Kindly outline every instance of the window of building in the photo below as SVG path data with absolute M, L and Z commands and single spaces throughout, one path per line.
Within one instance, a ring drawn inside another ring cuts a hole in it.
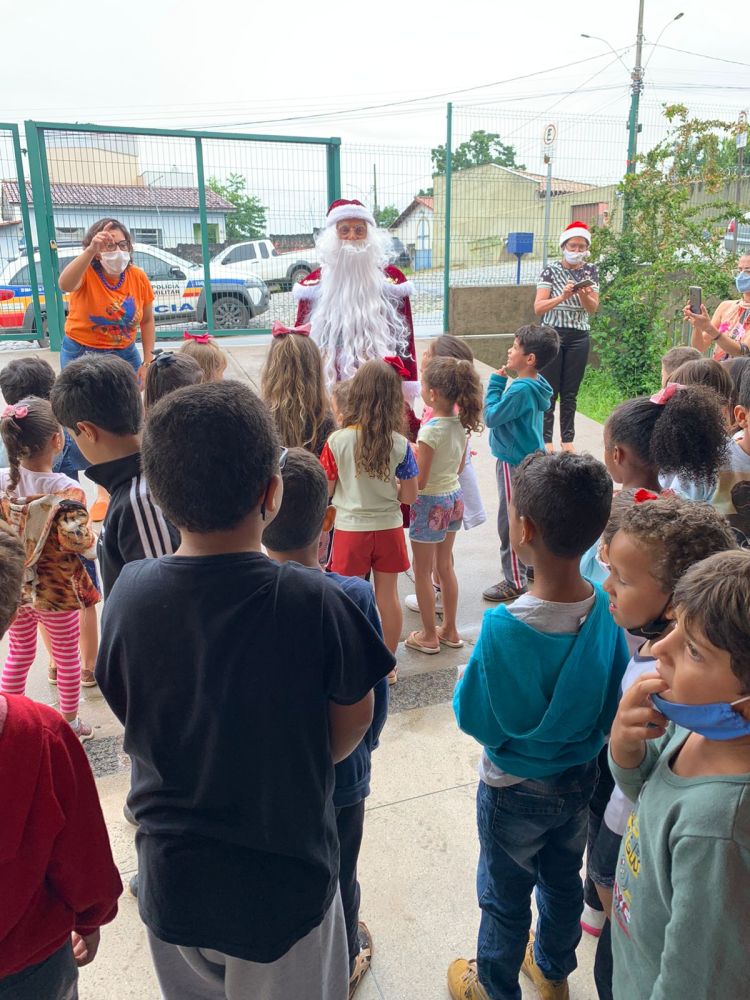
M 210 244 L 218 244 L 220 241 L 219 223 L 208 223 L 207 226 L 208 240 Z M 197 244 L 201 244 L 201 225 L 198 223 L 194 223 L 193 228 L 194 242 Z
M 58 244 L 72 244 L 70 243 L 80 244 L 85 234 L 85 229 L 81 226 L 56 226 L 55 231 Z
M 133 228 L 132 233 L 133 242 L 138 243 L 161 247 L 163 244 L 163 233 L 161 229 L 143 228 Z

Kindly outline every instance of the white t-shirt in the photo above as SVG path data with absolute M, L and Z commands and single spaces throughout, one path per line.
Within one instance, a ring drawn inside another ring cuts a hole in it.
M 34 472 L 21 467 L 19 482 L 12 491 L 12 495 L 17 498 L 61 493 L 72 488 L 82 491 L 81 484 L 63 473 L 45 472 Z M 0 469 L 0 491 L 7 492 L 10 477 L 10 469 Z

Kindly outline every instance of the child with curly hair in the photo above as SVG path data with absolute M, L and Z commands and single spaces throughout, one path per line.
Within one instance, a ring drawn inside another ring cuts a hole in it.
M 610 573 L 603 586 L 610 597 L 610 611 L 616 623 L 643 641 L 628 663 L 622 683 L 623 694 L 645 673 L 657 667 L 652 646 L 673 628 L 673 594 L 681 578 L 692 565 L 711 555 L 737 548 L 734 535 L 727 520 L 708 504 L 691 502 L 674 497 L 656 498 L 644 491 L 637 491 L 630 506 L 617 519 L 619 527 L 612 536 L 607 549 Z M 613 787 L 596 834 L 589 842 L 588 876 L 595 886 L 606 915 L 610 916 L 617 857 L 632 805 L 618 787 Z M 611 969 L 610 926 L 605 923 L 597 948 L 595 975 L 600 1000 L 611 998 Z
M 344 576 L 365 576 L 372 571 L 377 605 L 382 621 L 384 642 L 394 653 L 401 638 L 403 615 L 397 587 L 399 573 L 410 568 L 404 534 L 401 504 L 412 504 L 417 498 L 418 469 L 411 446 L 402 432 L 404 411 L 401 381 L 395 370 L 384 361 L 372 360 L 361 366 L 351 381 L 343 402 L 342 427 L 331 434 L 319 457 L 328 477 L 330 494 L 337 512 L 330 566 L 331 570 Z
M 412 507 L 409 534 L 412 544 L 417 601 L 423 629 L 411 632 L 404 644 L 411 649 L 430 655 L 439 653 L 443 645 L 459 649 L 464 645 L 457 629 L 458 584 L 453 564 L 453 545 L 464 516 L 464 503 L 459 476 L 465 465 L 467 434 L 481 430 L 482 404 L 481 384 L 472 362 L 452 357 L 434 357 L 422 372 L 422 399 L 432 409 L 433 417 L 420 428 L 417 439 L 418 484 L 419 493 Z M 441 629 L 437 630 L 435 615 L 435 593 L 432 580 L 433 565 L 441 583 L 443 622 Z
M 308 327 L 288 328 L 277 322 L 274 326 L 272 342 L 261 377 L 261 394 L 269 408 L 281 440 L 286 447 L 302 447 L 319 457 L 326 441 L 336 427 L 324 381 L 321 355 L 315 342 L 310 339 Z

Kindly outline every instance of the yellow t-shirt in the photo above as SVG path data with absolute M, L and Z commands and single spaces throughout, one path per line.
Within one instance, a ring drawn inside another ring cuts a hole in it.
M 422 426 L 418 432 L 417 443 L 423 442 L 434 450 L 428 485 L 419 491 L 419 495 L 440 495 L 456 492 L 459 488 L 458 472 L 466 447 L 466 432 L 457 415 L 448 417 L 434 417 Z
M 154 300 L 154 293 L 145 272 L 131 264 L 126 270 L 123 284 L 116 290 L 109 289 L 91 265 L 85 271 L 80 287 L 70 294 L 69 311 L 65 326 L 66 336 L 85 346 L 102 349 L 122 349 L 133 343 L 142 319 L 144 307 Z M 107 283 L 114 286 L 117 282 L 106 276 Z
M 377 531 L 403 527 L 403 518 L 397 492 L 396 478 L 403 480 L 416 477 L 419 472 L 407 438 L 394 432 L 390 461 L 390 476 L 387 482 L 356 473 L 355 450 L 358 430 L 352 426 L 335 431 L 329 438 L 319 458 L 330 480 L 336 484 L 332 502 L 336 508 L 336 528 L 354 532 Z

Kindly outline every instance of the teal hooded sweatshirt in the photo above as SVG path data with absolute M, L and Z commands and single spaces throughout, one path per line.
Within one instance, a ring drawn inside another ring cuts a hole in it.
M 493 456 L 512 465 L 519 465 L 527 455 L 544 448 L 543 433 L 543 413 L 549 409 L 553 389 L 541 374 L 535 378 L 517 378 L 507 385 L 508 380 L 506 376 L 495 373 L 490 376 L 485 400 L 484 419 L 486 427 L 490 429 L 490 446 Z
M 609 597 L 595 584 L 595 604 L 578 632 L 573 634 L 543 634 L 512 615 L 504 605 L 486 611 L 478 640 L 465 672 L 455 688 L 453 708 L 460 729 L 483 745 L 491 761 L 505 772 L 522 778 L 544 778 L 593 759 L 603 746 L 617 708 L 621 680 L 629 659 L 625 636 L 609 614 Z

